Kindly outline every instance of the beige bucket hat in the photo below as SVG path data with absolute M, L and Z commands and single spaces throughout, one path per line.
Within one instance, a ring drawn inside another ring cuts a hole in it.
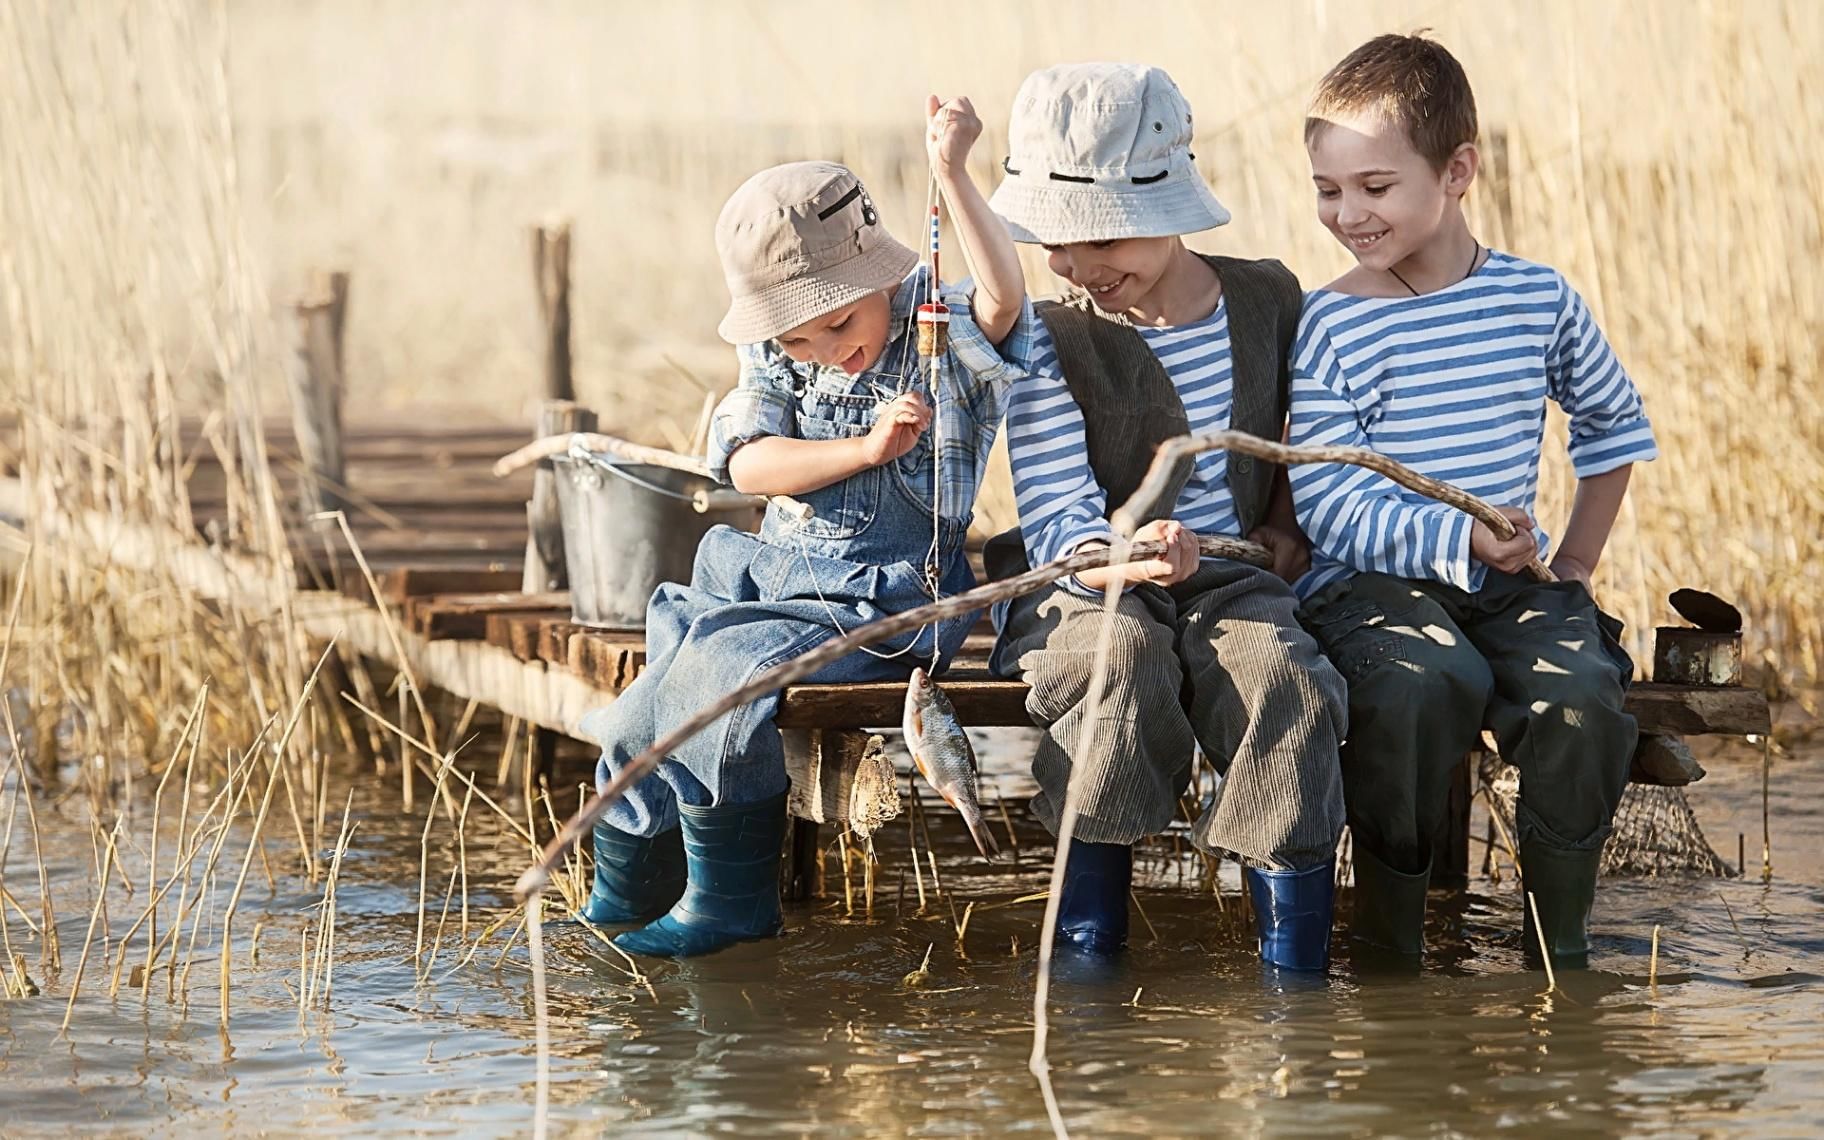
M 1224 225 L 1231 217 L 1194 168 L 1190 151 L 1192 123 L 1189 105 L 1166 71 L 1153 67 L 1108 63 L 1058 65 L 1029 74 L 1015 98 L 1009 125 L 1010 152 L 1004 164 L 1006 177 L 991 197 L 990 207 L 1007 222 L 1016 242 L 1051 244 L 1188 234 Z
M 799 162 L 777 166 L 754 175 L 728 199 L 716 224 L 716 245 L 732 302 L 717 331 L 728 342 L 741 344 L 767 341 L 812 319 L 899 284 L 917 265 L 917 255 L 888 234 L 859 179 L 845 167 L 830 162 Z

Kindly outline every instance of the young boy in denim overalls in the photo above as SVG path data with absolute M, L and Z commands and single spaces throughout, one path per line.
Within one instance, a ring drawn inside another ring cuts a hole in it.
M 1539 919 L 1525 906 L 1524 950 L 1537 959 L 1541 936 L 1558 966 L 1582 966 L 1601 850 L 1620 796 L 1638 733 L 1621 705 L 1633 668 L 1613 638 L 1619 628 L 1593 602 L 1588 585 L 1625 494 L 1632 464 L 1656 457 L 1655 442 L 1638 394 L 1576 292 L 1551 268 L 1483 247 L 1468 228 L 1460 205 L 1478 170 L 1476 106 L 1465 72 L 1442 46 L 1418 36 L 1386 35 L 1357 48 L 1323 79 L 1305 126 L 1321 221 L 1358 260 L 1356 267 L 1306 301 L 1294 370 L 1291 443 L 1364 445 L 1491 501 L 1517 528 L 1512 538 L 1356 466 L 1294 467 L 1291 480 L 1300 519 L 1318 553 L 1301 584 L 1310 624 L 1349 683 L 1349 733 L 1342 762 L 1358 889 L 1352 929 L 1359 939 L 1416 960 L 1421 949 L 1432 841 L 1444 819 L 1450 775 L 1487 727 L 1522 775 L 1517 818 L 1523 885 Z M 1579 481 L 1571 517 L 1550 566 L 1560 581 L 1543 585 L 1518 575 L 1549 543 L 1532 516 L 1548 397 L 1570 416 L 1570 457 Z
M 965 170 L 965 158 L 981 126 L 966 98 L 942 105 L 929 101 L 927 150 L 975 278 L 974 295 L 950 295 L 949 347 L 933 394 L 911 319 L 936 286 L 911 250 L 889 236 L 860 181 L 841 165 L 804 161 L 755 174 L 727 202 L 717 225 L 718 250 L 733 301 L 718 331 L 739 349 L 741 378 L 714 416 L 707 461 L 714 472 L 743 492 L 794 497 L 814 512 L 801 522 L 770 506 L 758 536 L 719 526 L 702 540 L 690 585 L 663 584 L 648 605 L 646 669 L 613 704 L 588 716 L 584 726 L 605 747 L 596 775 L 600 783 L 689 714 L 755 676 L 848 630 L 968 589 L 974 582 L 962 546 L 1009 382 L 1022 374 L 1032 321 L 1014 248 Z M 788 785 L 774 694 L 738 709 L 683 746 L 617 804 L 594 831 L 595 881 L 582 917 L 602 924 L 653 921 L 614 940 L 632 953 L 685 958 L 781 931 L 778 878 Z M 820 670 L 811 682 L 902 680 L 916 665 L 949 660 L 974 622 L 971 615 L 900 636 Z
M 1035 814 L 1056 831 L 1070 783 L 1078 784 L 1079 815 L 1065 865 L 1058 931 L 1062 944 L 1096 956 L 1119 950 L 1127 931 L 1133 843 L 1174 820 L 1199 746 L 1224 778 L 1192 834 L 1198 845 L 1242 860 L 1259 927 L 1262 959 L 1276 967 L 1321 971 L 1328 961 L 1334 853 L 1344 819 L 1337 751 L 1345 719 L 1344 684 L 1299 622 L 1290 582 L 1307 563 L 1282 472 L 1244 457 L 1210 452 L 1185 465 L 1135 538 L 1166 543 L 1161 559 L 1087 572 L 1008 606 L 994 664 L 1031 684 L 1027 709 L 1046 730 L 1034 760 Z M 1019 241 L 1039 243 L 1074 295 L 1040 308 L 1029 381 L 1019 386 L 1009 409 L 1007 426 L 1021 530 L 990 543 L 988 570 L 996 578 L 1111 539 L 1107 514 L 1133 494 L 1159 443 L 1176 436 L 1231 428 L 1278 440 L 1286 416 L 1290 349 L 1302 297 L 1296 278 L 1278 262 L 1199 256 L 1181 238 L 1225 224 L 1229 217 L 1191 163 L 1191 110 L 1171 78 L 1158 68 L 1099 63 L 1058 66 L 1029 75 L 1015 100 L 1005 178 L 991 201 Z M 1246 535 L 1275 549 L 1276 571 L 1198 554 L 1197 533 Z M 1093 753 L 1075 756 L 1091 717 L 1087 697 L 1100 635 L 1113 622 Z M 1104 591 L 1115 582 L 1124 592 L 1112 617 L 1104 613 Z

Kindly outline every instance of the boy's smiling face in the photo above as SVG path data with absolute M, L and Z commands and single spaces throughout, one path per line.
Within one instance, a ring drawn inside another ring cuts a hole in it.
M 812 319 L 781 334 L 775 340 L 792 361 L 839 368 L 850 375 L 857 375 L 873 365 L 880 357 L 888 341 L 891 307 L 887 292 L 876 292 L 858 301 Z
M 1095 305 L 1106 312 L 1123 312 L 1135 307 L 1151 295 L 1170 266 L 1178 245 L 1176 239 L 1164 237 L 1043 245 L 1051 272 L 1086 291 Z
M 1473 143 L 1460 145 L 1440 170 L 1415 149 L 1403 125 L 1370 113 L 1329 120 L 1308 133 L 1307 145 L 1322 224 L 1367 268 L 1386 272 L 1425 248 L 1440 231 L 1476 174 L 1477 156 Z

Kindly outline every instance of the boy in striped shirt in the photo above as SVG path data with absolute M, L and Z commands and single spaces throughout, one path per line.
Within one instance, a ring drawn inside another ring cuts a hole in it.
M 1013 602 L 1002 617 L 995 667 L 1029 682 L 1028 712 L 1047 730 L 1034 759 L 1035 814 L 1055 832 L 1072 783 L 1080 810 L 1066 861 L 1057 932 L 1062 944 L 1096 956 L 1116 951 L 1125 939 L 1133 842 L 1166 829 L 1177 814 L 1198 746 L 1223 777 L 1192 834 L 1197 845 L 1241 860 L 1258 919 L 1262 959 L 1276 967 L 1320 971 L 1327 962 L 1334 850 L 1343 825 L 1338 746 L 1343 728 L 1344 684 L 1298 621 L 1290 582 L 1305 566 L 1309 550 L 1296 533 L 1283 471 L 1239 457 L 1209 454 L 1188 465 L 1135 538 L 1166 543 L 1162 559 L 1093 571 Z M 1231 427 L 1278 439 L 1286 412 L 1289 354 L 1303 295 L 1282 264 L 1194 254 L 1181 239 L 1230 219 L 1192 164 L 1190 109 L 1170 77 L 1157 68 L 1079 63 L 1029 75 L 1014 102 L 1006 175 L 990 203 L 1020 241 L 1043 245 L 1051 268 L 1074 289 L 1064 302 L 1039 306 L 1030 374 L 1010 395 L 1007 433 L 1021 528 L 989 543 L 988 574 L 1001 577 L 1112 538 L 1107 514 L 1132 496 L 1159 443 L 1176 435 Z M 1246 535 L 1273 548 L 1279 573 L 1238 561 L 1199 558 L 1197 534 Z M 1087 694 L 1100 632 L 1112 621 L 1112 640 L 1091 755 L 1075 757 L 1092 716 Z M 1104 590 L 1124 590 L 1113 617 L 1104 613 Z
M 1353 270 L 1307 298 L 1295 353 L 1290 439 L 1293 444 L 1366 446 L 1492 502 L 1515 526 L 1512 538 L 1359 467 L 1320 464 L 1292 470 L 1297 515 L 1314 544 L 1313 568 L 1299 584 L 1309 624 L 1349 683 L 1349 735 L 1342 754 L 1357 885 L 1353 930 L 1359 940 L 1415 958 L 1420 953 L 1433 838 L 1443 822 L 1451 774 L 1487 727 L 1522 775 L 1517 820 L 1524 887 L 1539 915 L 1526 908 L 1524 948 L 1536 961 L 1542 939 L 1558 966 L 1585 966 L 1588 922 L 1601 855 L 1636 740 L 1636 723 L 1621 707 L 1633 667 L 1614 639 L 1619 629 L 1593 602 L 1589 584 L 1626 490 L 1632 464 L 1657 455 L 1637 391 L 1576 293 L 1555 270 L 1480 245 L 1460 209 L 1478 167 L 1474 97 L 1461 65 L 1441 46 L 1420 36 L 1384 35 L 1351 53 L 1321 81 L 1305 126 L 1321 221 L 1358 260 Z M 1532 516 L 1548 398 L 1566 410 L 1578 488 L 1570 520 L 1550 564 L 1558 582 L 1533 582 L 1520 573 L 1551 546 Z

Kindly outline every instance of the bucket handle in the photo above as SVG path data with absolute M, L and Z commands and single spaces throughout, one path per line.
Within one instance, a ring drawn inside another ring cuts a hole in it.
M 687 494 L 653 482 L 635 474 L 624 465 L 573 444 L 566 458 L 591 464 L 645 490 L 673 500 L 689 503 L 698 514 L 726 511 L 763 508 L 771 501 L 800 522 L 812 516 L 810 506 L 785 496 L 759 496 L 721 490 L 701 490 Z

